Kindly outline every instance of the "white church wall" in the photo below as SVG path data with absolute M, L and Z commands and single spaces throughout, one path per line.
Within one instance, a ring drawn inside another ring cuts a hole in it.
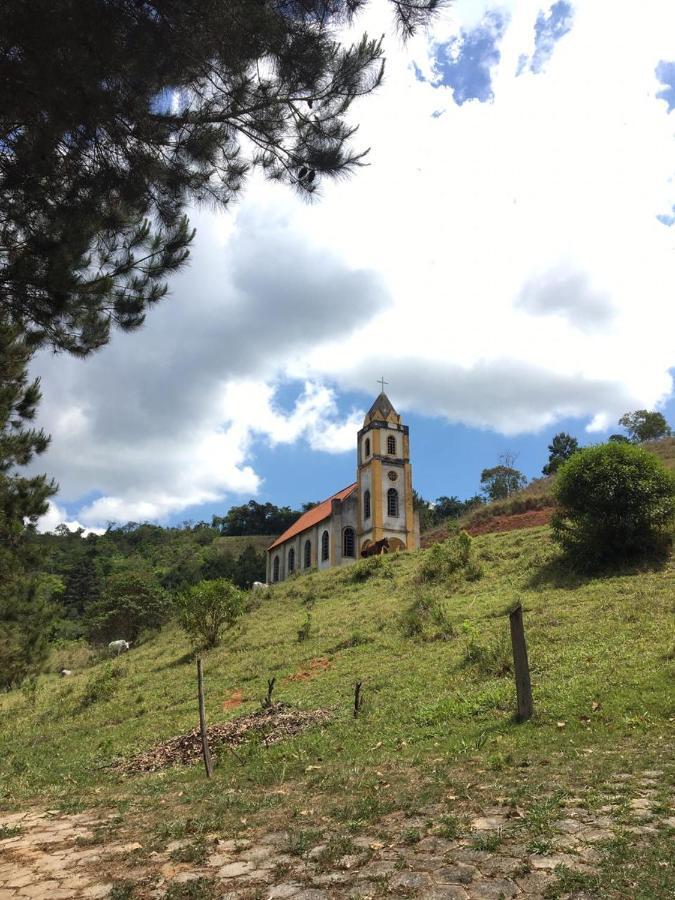
M 405 490 L 405 475 L 403 466 L 389 465 L 383 462 L 381 481 L 382 520 L 384 529 L 388 529 L 400 533 L 406 531 L 405 510 L 406 495 Z M 388 516 L 388 500 L 387 493 L 390 488 L 396 489 L 398 494 L 399 517 Z M 396 472 L 398 478 L 393 482 L 389 477 L 389 472 Z
M 357 490 L 341 504 L 341 517 L 339 537 L 335 544 L 339 544 L 340 558 L 339 565 L 350 565 L 354 563 L 358 557 L 359 550 L 358 545 L 358 504 L 360 501 L 360 492 Z M 354 528 L 354 551 L 355 555 L 352 557 L 347 557 L 342 554 L 344 529 L 348 527 Z
M 333 528 L 331 518 L 319 523 L 317 527 L 317 567 L 321 570 L 331 567 L 334 563 L 332 558 L 333 550 Z M 325 530 L 328 534 L 328 560 L 321 560 L 322 544 L 322 537 Z

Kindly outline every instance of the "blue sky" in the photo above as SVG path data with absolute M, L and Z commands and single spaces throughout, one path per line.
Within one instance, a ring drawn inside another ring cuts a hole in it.
M 548 457 L 547 446 L 555 432 L 566 431 L 576 437 L 582 445 L 599 442 L 613 433 L 623 433 L 619 426 L 591 436 L 585 433 L 585 421 L 578 419 L 562 419 L 553 427 L 536 434 L 509 436 L 411 413 L 403 413 L 403 419 L 410 429 L 414 487 L 425 498 L 433 500 L 440 496 L 457 496 L 464 499 L 480 492 L 480 471 L 497 464 L 500 454 L 507 450 L 517 453 L 516 466 L 530 479 L 538 477 Z M 292 445 L 271 445 L 261 438 L 253 443 L 251 459 L 264 482 L 254 500 L 299 508 L 303 502 L 322 500 L 355 480 L 355 449 L 337 455 L 314 450 L 302 440 Z M 176 524 L 186 521 L 210 520 L 212 515 L 222 515 L 229 504 L 209 503 L 187 508 L 181 515 L 170 516 L 169 523 Z M 339 405 L 343 413 L 370 403 L 377 392 L 370 398 L 364 393 L 349 392 L 341 396 Z M 280 406 L 286 402 L 289 412 L 302 386 L 289 382 L 280 393 Z M 661 410 L 675 427 L 675 397 Z M 246 502 L 248 495 L 235 499 L 236 503 Z M 92 496 L 85 499 L 90 502 L 96 498 Z
M 85 361 L 42 353 L 34 363 L 45 393 L 39 419 L 53 443 L 34 468 L 54 476 L 62 488 L 41 526 L 49 530 L 62 521 L 101 529 L 109 520 L 176 523 L 209 518 L 251 498 L 292 506 L 324 498 L 354 480 L 355 436 L 384 372 L 390 396 L 410 427 L 415 486 L 425 497 L 474 495 L 482 472 L 508 448 L 529 479 L 540 473 L 552 435 L 564 429 L 586 444 L 606 438 L 623 412 L 659 407 L 675 425 L 673 386 L 675 359 L 675 258 L 672 225 L 675 221 L 675 3 L 654 0 L 649 28 L 640 29 L 609 0 L 501 0 L 457 0 L 408 45 L 391 38 L 389 3 L 371 3 L 353 33 L 388 34 L 386 82 L 355 111 L 358 147 L 372 147 L 369 164 L 346 181 L 322 184 L 318 203 L 305 204 L 283 187 L 253 176 L 238 204 L 223 214 L 205 209 L 190 211 L 197 235 L 189 267 L 170 281 L 170 293 L 135 334 L 115 334 L 110 345 Z
M 579 419 L 562 419 L 553 427 L 536 434 L 507 436 L 411 413 L 403 413 L 403 420 L 410 428 L 414 487 L 425 498 L 432 500 L 440 496 L 458 496 L 463 499 L 480 492 L 480 472 L 498 463 L 499 455 L 507 449 L 517 453 L 516 466 L 531 479 L 539 476 L 548 456 L 547 446 L 554 434 L 560 431 L 566 431 L 576 437 L 582 445 L 600 442 L 611 434 L 624 432 L 619 426 L 591 436 L 584 432 L 586 422 Z M 302 444 L 271 447 L 261 440 L 255 444 L 253 451 L 256 469 L 265 479 L 257 502 L 268 501 L 297 508 L 304 502 L 321 500 L 355 480 L 355 450 L 338 455 L 317 452 Z M 346 412 L 350 406 L 368 404 L 368 398 L 363 394 L 351 393 L 341 397 L 341 404 Z M 189 518 L 209 518 L 212 513 L 221 514 L 222 507 L 210 504 L 190 511 Z M 662 410 L 675 428 L 675 397 Z

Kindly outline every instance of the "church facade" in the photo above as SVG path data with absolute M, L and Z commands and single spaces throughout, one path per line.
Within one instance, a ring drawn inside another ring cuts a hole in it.
M 285 580 L 294 573 L 316 568 L 323 569 L 355 563 L 367 546 L 387 538 L 390 552 L 420 548 L 419 519 L 413 508 L 412 470 L 410 462 L 409 429 L 401 420 L 385 393 L 381 392 L 366 415 L 362 429 L 357 433 L 357 480 L 304 514 L 269 546 L 267 553 L 267 584 Z

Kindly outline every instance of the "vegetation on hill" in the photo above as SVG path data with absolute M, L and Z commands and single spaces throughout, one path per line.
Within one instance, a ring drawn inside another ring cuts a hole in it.
M 566 552 L 571 565 L 579 569 L 597 569 L 608 565 L 641 559 L 667 552 L 671 544 L 675 512 L 675 472 L 669 471 L 656 456 L 642 447 L 623 443 L 609 443 L 579 450 L 560 467 L 553 489 L 558 508 L 552 520 L 554 537 Z
M 269 747 L 254 739 L 218 756 L 215 778 L 207 783 L 200 767 L 176 767 L 152 774 L 120 777 L 112 766 L 163 740 L 194 729 L 197 721 L 194 662 L 188 639 L 172 626 L 119 660 L 83 667 L 62 648 L 53 664 L 77 669 L 72 679 L 42 676 L 32 691 L 14 692 L 0 699 L 0 803 L 9 807 L 32 799 L 71 810 L 96 804 L 117 809 L 122 820 L 158 837 L 240 836 L 262 824 L 315 832 L 347 830 L 352 836 L 393 809 L 414 814 L 432 800 L 447 802 L 448 822 L 463 827 L 453 814 L 456 799 L 474 795 L 478 781 L 483 804 L 497 797 L 510 797 L 527 827 L 543 797 L 583 797 L 583 803 L 600 805 L 603 786 L 618 772 L 664 767 L 672 757 L 670 685 L 673 673 L 672 612 L 675 571 L 672 561 L 654 570 L 628 570 L 592 580 L 563 569 L 547 528 L 482 537 L 441 557 L 431 551 L 372 558 L 348 568 L 292 578 L 250 601 L 248 611 L 219 647 L 205 655 L 207 717 L 212 724 L 258 709 L 269 677 L 276 677 L 275 698 L 306 710 L 329 709 L 331 722 Z M 536 716 L 527 724 L 514 723 L 514 692 L 506 612 L 516 599 L 524 605 Z M 364 703 L 357 720 L 352 713 L 354 682 L 363 681 Z M 546 841 L 545 830 L 528 839 Z
M 103 535 L 90 534 L 85 537 L 62 526 L 53 534 L 27 534 L 26 541 L 44 577 L 50 578 L 53 613 L 57 616 L 48 634 L 53 639 L 88 637 L 96 643 L 116 638 L 134 639 L 141 633 L 161 626 L 172 614 L 171 598 L 182 591 L 201 582 L 226 578 L 242 589 L 249 588 L 254 581 L 265 581 L 265 551 L 271 539 L 265 535 L 222 536 L 222 528 L 202 523 L 174 527 L 132 523 L 122 526 L 110 526 Z
M 462 527 L 469 528 L 503 516 L 509 516 L 537 510 L 553 510 L 556 504 L 554 493 L 555 477 L 549 476 L 532 480 L 528 485 L 505 499 L 475 505 L 467 511 L 431 522 L 428 530 L 436 529 L 436 537 L 441 540 L 446 532 L 445 525 L 448 519 L 459 523 Z M 641 446 L 659 459 L 667 469 L 675 471 L 675 437 L 666 437 L 656 440 L 644 442 Z

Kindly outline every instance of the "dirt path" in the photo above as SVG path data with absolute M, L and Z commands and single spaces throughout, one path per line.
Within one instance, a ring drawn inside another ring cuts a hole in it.
M 485 900 L 516 897 L 540 898 L 564 866 L 568 872 L 594 873 L 600 858 L 597 846 L 611 837 L 619 827 L 644 840 L 675 824 L 675 816 L 654 801 L 663 773 L 651 770 L 639 776 L 617 775 L 608 786 L 608 802 L 592 813 L 584 807 L 582 798 L 571 798 L 555 809 L 546 840 L 535 846 L 521 811 L 511 806 L 489 806 L 462 824 L 462 837 L 454 838 L 446 806 L 430 806 L 415 818 L 394 812 L 360 835 L 348 838 L 323 832 L 318 843 L 302 831 L 261 833 L 254 841 L 221 840 L 208 836 L 169 842 L 161 848 L 118 839 L 123 830 L 115 816 L 98 810 L 71 816 L 51 810 L 0 815 L 0 900 L 78 900 L 86 898 L 214 898 L 250 900 L 320 900 L 406 896 L 430 900 Z

